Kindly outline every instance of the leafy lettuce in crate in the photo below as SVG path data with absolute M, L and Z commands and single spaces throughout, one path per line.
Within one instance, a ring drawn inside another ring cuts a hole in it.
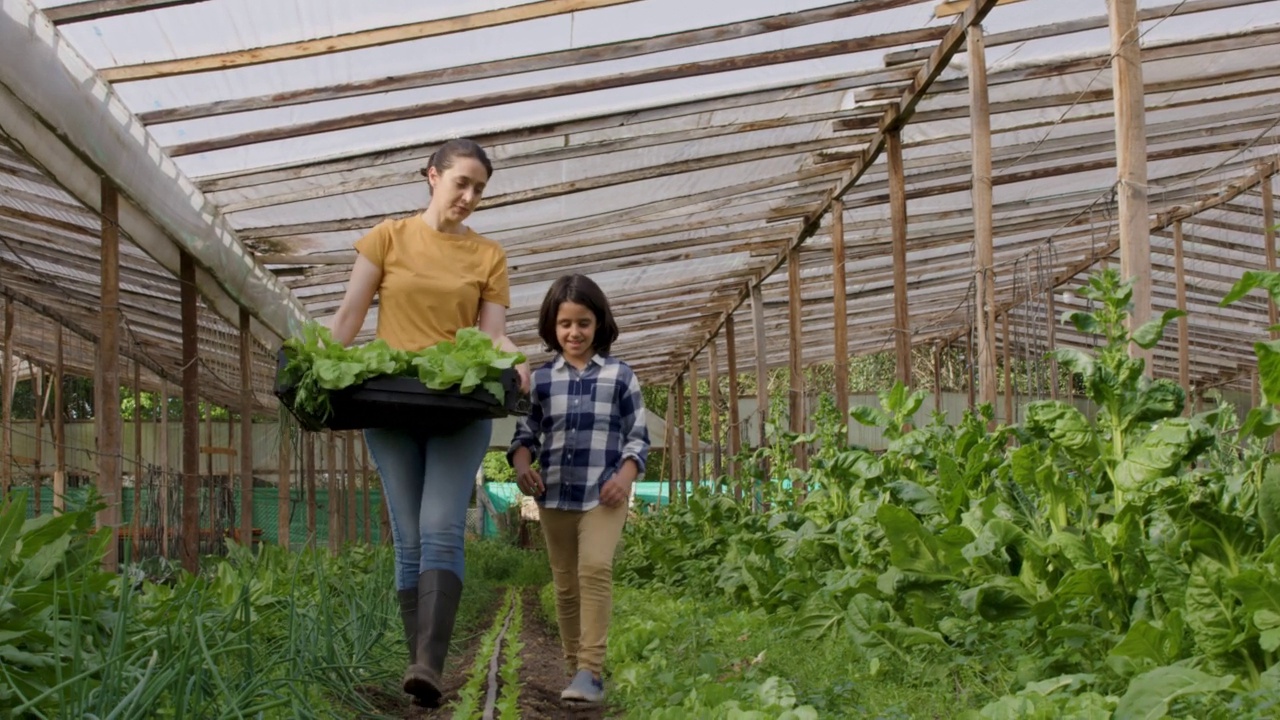
M 416 353 L 393 349 L 383 340 L 375 340 L 363 345 L 347 347 L 333 339 L 328 329 L 312 321 L 304 327 L 302 337 L 288 339 L 283 346 L 286 362 L 279 372 L 278 384 L 293 389 L 293 408 L 297 413 L 326 421 L 332 413 L 330 394 L 378 377 L 395 376 L 417 377 L 427 388 L 442 390 L 457 386 L 460 392 L 469 393 L 481 385 L 500 402 L 505 401 L 505 393 L 500 381 L 502 372 L 525 360 L 522 354 L 504 352 L 497 348 L 490 337 L 476 328 L 464 328 L 457 333 L 455 342 L 446 341 Z

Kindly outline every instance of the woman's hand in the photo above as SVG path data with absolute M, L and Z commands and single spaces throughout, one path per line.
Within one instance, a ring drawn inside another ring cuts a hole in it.
M 522 363 L 514 367 L 519 377 L 520 385 L 520 391 L 527 396 L 531 391 L 531 372 L 528 363 Z

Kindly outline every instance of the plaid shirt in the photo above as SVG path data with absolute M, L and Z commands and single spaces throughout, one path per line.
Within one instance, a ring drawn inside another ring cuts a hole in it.
M 598 506 L 601 486 L 619 470 L 626 459 L 633 459 L 643 476 L 649 445 L 646 418 L 639 382 L 631 369 L 624 363 L 611 357 L 595 355 L 584 371 L 579 371 L 561 356 L 534 371 L 532 376 L 531 413 L 519 421 L 508 455 L 509 462 L 518 448 L 525 447 L 539 463 L 546 493 L 536 498 L 539 505 L 559 510 L 586 511 Z

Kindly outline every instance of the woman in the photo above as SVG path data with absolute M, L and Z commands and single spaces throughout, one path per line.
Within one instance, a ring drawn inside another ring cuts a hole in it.
M 462 223 L 478 206 L 493 166 L 477 143 L 461 139 L 449 141 L 432 155 L 425 172 L 432 193 L 427 210 L 410 218 L 383 221 L 354 245 L 358 253 L 343 301 L 333 320 L 332 334 L 339 341 L 349 345 L 359 332 L 375 294 L 380 298 L 376 335 L 398 350 L 416 351 L 453 338 L 458 329 L 477 326 L 507 351 L 517 350 L 504 333 L 509 294 L 506 254 L 498 243 L 478 235 Z M 442 673 L 462 589 L 465 520 L 475 476 L 491 440 L 491 420 L 480 420 L 444 434 L 430 435 L 413 427 L 366 430 L 366 439 L 382 479 L 391 521 L 397 570 L 396 585 L 411 660 L 402 686 L 425 707 L 437 706 L 442 692 Z M 529 367 L 518 366 L 523 391 L 529 388 Z

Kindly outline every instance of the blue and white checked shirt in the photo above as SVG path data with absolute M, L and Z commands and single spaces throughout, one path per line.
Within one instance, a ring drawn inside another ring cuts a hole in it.
M 546 493 L 536 499 L 539 505 L 559 510 L 586 511 L 598 506 L 601 487 L 621 466 L 626 459 L 634 460 L 643 476 L 650 444 L 646 424 L 646 416 L 639 383 L 631 368 L 617 359 L 596 355 L 581 372 L 561 356 L 532 372 L 531 413 L 519 421 L 508 455 L 509 462 L 517 448 L 526 447 L 539 463 Z

